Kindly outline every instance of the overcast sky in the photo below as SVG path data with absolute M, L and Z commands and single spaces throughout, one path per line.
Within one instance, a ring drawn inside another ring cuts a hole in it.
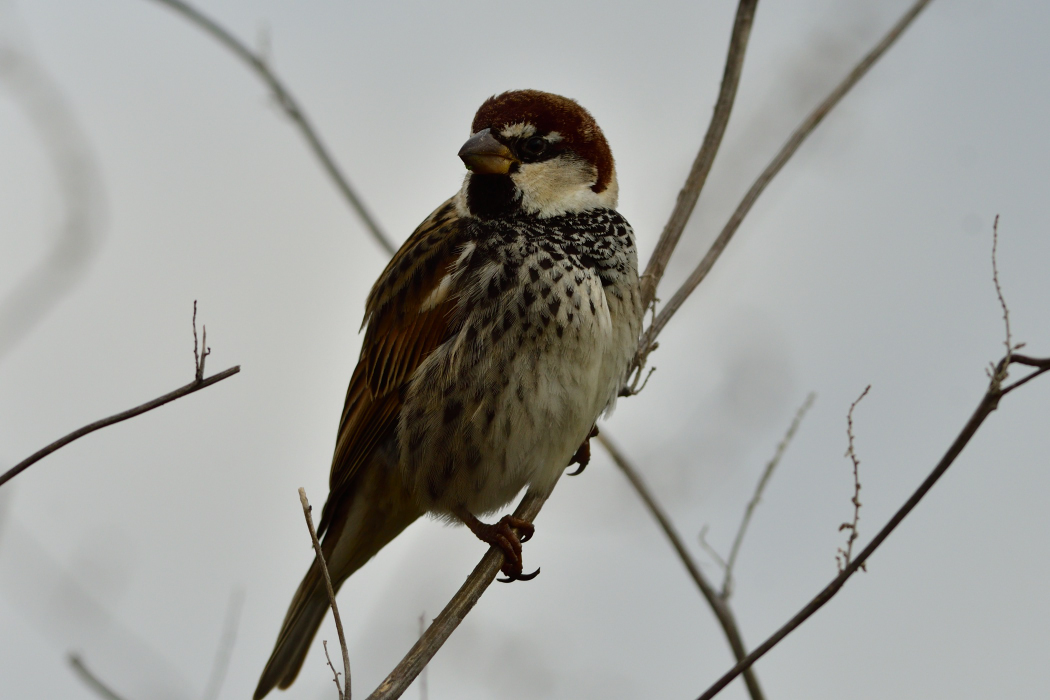
M 104 213 L 89 267 L 54 308 L 0 359 L 0 467 L 7 467 L 70 430 L 173 389 L 192 379 L 191 303 L 208 329 L 209 373 L 240 363 L 241 375 L 144 416 L 88 437 L 42 461 L 0 490 L 0 694 L 5 698 L 94 698 L 64 659 L 73 650 L 128 700 L 202 698 L 232 593 L 244 591 L 244 607 L 222 698 L 249 698 L 311 551 L 295 488 L 322 504 L 339 413 L 359 347 L 364 297 L 386 260 L 256 78 L 198 28 L 149 0 L 0 1 L 0 41 L 33 55 L 60 88 L 94 154 Z M 1035 355 L 1050 356 L 1050 41 L 1050 3 L 937 0 L 808 141 L 760 200 L 712 274 L 664 332 L 646 392 L 621 403 L 603 428 L 639 466 L 710 576 L 720 572 L 698 543 L 699 530 L 724 554 L 759 474 L 808 391 L 818 397 L 770 484 L 741 553 L 733 602 L 746 642 L 756 646 L 832 578 L 853 489 L 845 432 L 847 408 L 869 382 L 873 388 L 854 413 L 862 483 L 861 546 L 927 474 L 974 409 L 986 385 L 985 366 L 1003 353 L 1002 318 L 991 279 L 992 220 L 1000 214 L 999 264 L 1015 336 Z M 735 2 L 350 3 L 225 0 L 200 6 L 249 43 L 268 35 L 271 58 L 382 225 L 398 243 L 460 184 L 464 168 L 456 156 L 477 106 L 492 93 L 529 86 L 575 97 L 596 116 L 617 156 L 622 212 L 636 229 L 643 262 L 649 255 L 700 143 L 717 92 Z M 1049 514 L 1049 377 L 1009 396 L 937 487 L 840 595 L 755 667 L 769 698 L 1045 697 L 1050 680 Z M 620 473 L 597 447 L 589 471 L 559 484 L 525 550 L 526 567 L 543 566 L 535 582 L 491 588 L 428 669 L 430 699 L 694 698 L 731 665 L 731 654 L 710 612 Z M 749 184 L 798 122 L 911 3 L 900 0 L 761 0 L 736 108 L 709 184 L 660 292 L 666 299 L 699 258 Z M 345 585 L 340 597 L 358 698 L 371 691 L 413 643 L 421 614 L 436 615 L 485 550 L 469 532 L 425 519 L 409 529 Z M 61 221 L 61 183 L 18 89 L 0 80 L 0 298 L 11 293 L 48 251 Z M 296 685 L 278 698 L 335 698 L 319 639 L 336 640 L 327 621 Z M 723 697 L 746 697 L 738 681 Z

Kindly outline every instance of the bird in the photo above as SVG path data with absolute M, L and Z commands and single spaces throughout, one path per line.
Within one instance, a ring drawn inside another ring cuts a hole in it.
M 337 434 L 327 499 L 319 523 L 324 556 L 335 589 L 415 520 L 425 514 L 468 527 L 478 538 L 503 552 L 503 581 L 527 580 L 539 572 L 523 575 L 521 544 L 533 535 L 532 525 L 507 514 L 491 525 L 478 518 L 506 506 L 523 488 L 546 495 L 568 464 L 585 467 L 597 418 L 612 407 L 625 384 L 640 332 L 642 313 L 634 232 L 617 210 L 618 188 L 614 160 L 605 136 L 590 113 L 571 98 L 532 89 L 508 91 L 486 99 L 473 117 L 470 136 L 457 153 L 467 169 L 461 188 L 423 221 L 394 255 L 367 296 L 362 349 L 350 381 Z M 330 602 L 316 559 L 297 589 L 253 698 L 260 700 L 276 686 L 284 690 L 294 682 Z

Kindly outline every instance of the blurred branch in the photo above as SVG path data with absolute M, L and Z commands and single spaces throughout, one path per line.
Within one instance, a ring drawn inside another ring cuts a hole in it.
M 171 392 L 138 406 L 94 422 L 72 432 L 41 449 L 0 475 L 0 487 L 36 462 L 74 441 L 102 428 L 124 421 L 210 386 L 238 373 L 241 366 L 235 366 L 207 378 L 203 378 L 204 362 L 207 352 L 197 360 L 196 343 L 196 302 L 194 302 L 195 376 L 193 381 Z
M 613 459 L 658 523 L 719 622 L 735 657 L 739 661 L 747 657 L 747 652 L 733 613 L 727 601 L 721 597 L 704 575 L 689 553 L 670 520 L 647 487 L 639 474 L 626 457 L 609 439 L 606 432 L 601 432 L 597 438 Z M 744 673 L 744 679 L 752 700 L 763 700 L 764 696 L 752 669 L 748 668 Z
M 840 548 L 836 555 L 836 562 L 840 573 L 850 564 L 854 542 L 858 537 L 859 514 L 861 506 L 859 499 L 861 487 L 859 479 L 859 471 L 860 461 L 855 450 L 855 438 L 853 430 L 853 414 L 855 409 L 860 402 L 869 392 L 871 388 L 870 383 L 850 406 L 847 416 L 847 426 L 848 448 L 845 456 L 851 460 L 854 480 L 854 493 L 851 499 L 853 507 L 853 521 L 840 524 L 839 531 L 848 530 L 849 534 L 845 549 Z M 860 569 L 867 570 L 863 564 Z
M 0 22 L 7 30 L 0 33 L 0 80 L 24 112 L 49 158 L 57 180 L 62 213 L 49 251 L 0 303 L 0 359 L 28 333 L 83 276 L 99 239 L 104 206 L 103 180 L 86 137 L 62 92 L 30 50 L 25 41 L 16 41 L 9 36 L 14 22 Z
M 724 250 L 762 192 L 824 118 L 895 42 L 931 0 L 918 0 L 863 59 L 859 62 L 847 76 L 796 129 L 781 149 L 753 184 L 699 264 L 660 312 L 641 338 L 634 367 L 644 367 L 646 359 L 657 337 L 669 320 L 707 275 Z
M 105 700 L 122 700 L 124 699 L 113 691 L 98 678 L 88 669 L 79 655 L 71 653 L 68 657 L 68 661 L 81 680 L 99 696 Z
M 706 134 L 669 219 L 654 249 L 641 280 L 642 308 L 648 308 L 655 298 L 655 292 L 699 198 L 718 151 L 728 123 L 738 87 L 750 33 L 758 0 L 740 0 L 732 30 L 721 86 Z
M 400 697 L 474 606 L 492 582 L 502 566 L 503 556 L 501 551 L 493 547 L 489 549 L 461 587 L 406 655 L 368 698 L 368 700 L 391 700 Z M 550 494 L 527 491 L 514 512 L 514 517 L 533 522 Z
M 227 674 L 232 653 L 235 643 L 245 596 L 244 590 L 239 588 L 232 591 L 228 602 L 224 624 L 208 681 L 201 700 L 218 700 L 223 685 Z
M 745 512 L 737 531 L 728 557 L 724 567 L 724 576 L 720 596 L 724 600 L 728 600 L 732 593 L 732 573 L 749 524 L 754 512 L 758 505 L 767 484 L 795 435 L 803 419 L 815 400 L 816 394 L 811 392 L 797 411 L 786 433 L 778 445 L 772 458 L 767 464 L 764 471 L 757 484 L 753 495 L 746 507 Z
M 338 679 L 338 673 L 332 668 L 334 675 L 335 673 L 339 700 L 351 700 L 351 681 L 349 656 L 334 590 L 331 581 L 330 576 L 313 522 L 311 513 L 312 509 L 308 501 L 304 488 L 299 488 L 298 492 L 316 556 L 317 562 L 324 579 L 342 653 L 344 668 L 345 691 L 339 688 Z M 325 645 L 325 652 L 327 658 L 327 649 Z M 330 659 L 328 666 L 332 666 Z
M 171 9 L 211 36 L 245 63 L 268 87 L 279 106 L 295 124 L 326 172 L 342 195 L 361 220 L 371 235 L 388 254 L 392 255 L 396 249 L 367 208 L 322 142 L 320 136 L 296 99 L 269 66 L 265 51 L 255 52 L 216 22 L 183 0 L 154 0 Z
M 997 409 L 999 402 L 1003 396 L 1039 375 L 1050 370 L 1050 357 L 1039 359 L 1014 354 L 1003 357 L 997 364 L 987 390 L 971 417 L 931 473 L 872 540 L 822 591 L 768 639 L 744 658 L 700 696 L 698 700 L 710 700 L 739 675 L 746 670 L 831 599 L 857 570 L 864 566 L 866 561 L 922 499 L 956 459 L 991 413 Z M 1001 382 L 1011 364 L 1019 364 L 1038 368 L 1034 372 L 1005 389 L 1001 387 Z

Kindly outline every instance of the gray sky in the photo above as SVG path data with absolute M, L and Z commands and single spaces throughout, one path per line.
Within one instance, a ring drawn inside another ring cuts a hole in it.
M 0 3 L 0 36 L 29 43 L 70 102 L 97 158 L 106 195 L 105 235 L 81 283 L 0 362 L 0 464 L 10 465 L 69 430 L 167 391 L 192 379 L 190 315 L 194 298 L 209 332 L 211 372 L 241 363 L 242 374 L 194 396 L 85 439 L 42 461 L 0 491 L 0 688 L 10 698 L 91 698 L 63 659 L 73 649 L 129 700 L 201 697 L 232 590 L 244 589 L 245 605 L 223 698 L 249 697 L 292 593 L 312 556 L 295 488 L 322 503 L 339 411 L 357 354 L 364 297 L 385 261 L 256 79 L 209 38 L 157 4 L 140 0 Z M 733 603 L 747 643 L 758 644 L 831 579 L 853 488 L 844 435 L 846 409 L 868 383 L 874 388 L 854 414 L 862 481 L 861 546 L 921 481 L 971 413 L 985 387 L 984 367 L 1002 354 L 1003 325 L 989 270 L 992 219 L 1000 213 L 1000 272 L 1016 336 L 1034 355 L 1050 355 L 1050 163 L 1047 2 L 936 1 L 804 147 L 763 196 L 713 273 L 664 333 L 647 390 L 620 404 L 604 428 L 640 466 L 712 577 L 719 571 L 696 543 L 700 528 L 725 553 L 759 472 L 809 390 L 819 397 L 770 485 L 741 554 Z M 379 219 L 397 242 L 457 188 L 464 170 L 455 154 L 482 99 L 504 89 L 532 87 L 574 96 L 597 117 L 617 156 L 622 211 L 637 231 L 643 260 L 651 250 L 699 144 L 716 95 L 734 2 L 352 3 L 229 0 L 201 5 L 243 39 L 268 26 L 275 64 Z M 1046 491 L 1050 381 L 1039 381 L 1006 399 L 946 477 L 842 593 L 756 667 L 770 698 L 1044 697 L 1050 679 Z M 544 571 L 533 583 L 493 587 L 429 668 L 430 698 L 691 698 L 731 666 L 730 653 L 708 610 L 620 474 L 599 450 L 586 475 L 563 481 L 541 516 L 524 560 Z M 899 0 L 762 0 L 735 112 L 709 184 L 661 291 L 666 299 L 702 253 L 750 182 L 802 117 L 910 4 Z M 369 692 L 413 643 L 420 613 L 437 614 L 484 550 L 467 531 L 427 521 L 416 524 L 345 585 L 341 597 L 357 693 Z M 0 90 L 0 294 L 8 293 L 47 249 L 60 202 L 56 177 L 18 102 Z M 287 698 L 334 698 L 319 643 Z M 723 697 L 745 697 L 737 683 Z M 336 640 L 329 622 L 318 637 Z

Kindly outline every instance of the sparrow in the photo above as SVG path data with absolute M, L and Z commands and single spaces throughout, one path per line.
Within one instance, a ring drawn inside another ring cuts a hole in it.
M 614 161 L 603 133 L 591 115 L 572 99 L 536 90 L 516 90 L 491 97 L 476 111 L 469 138 L 458 152 L 468 171 L 459 192 L 436 209 L 412 234 L 388 263 L 366 300 L 363 346 L 346 394 L 330 475 L 330 491 L 319 521 L 324 556 L 335 589 L 410 524 L 425 513 L 466 526 L 480 539 L 504 552 L 503 580 L 526 580 L 536 574 L 522 574 L 521 543 L 533 535 L 532 525 L 508 515 L 491 525 L 478 519 L 505 506 L 524 488 L 547 494 L 567 465 L 575 461 L 586 467 L 588 440 L 600 415 L 610 409 L 624 384 L 640 331 L 642 314 L 634 233 L 616 209 L 618 190 Z M 294 682 L 329 604 L 319 565 L 314 561 L 295 594 L 253 698 L 260 700 L 274 687 L 286 688 Z

